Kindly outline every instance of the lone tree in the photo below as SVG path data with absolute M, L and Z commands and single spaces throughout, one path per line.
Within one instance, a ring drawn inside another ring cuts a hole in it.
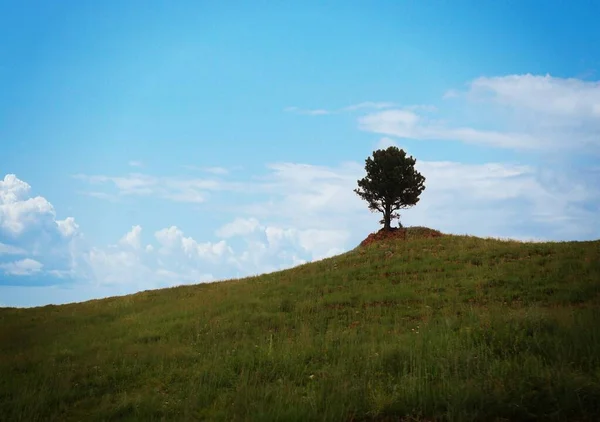
M 416 161 L 412 156 L 407 156 L 405 151 L 394 146 L 391 146 L 385 150 L 381 149 L 373 152 L 372 157 L 367 157 L 365 168 L 367 175 L 362 179 L 358 180 L 358 188 L 354 190 L 361 198 L 368 202 L 370 211 L 383 213 L 383 218 L 380 222 L 384 225 L 383 229 L 391 232 L 391 220 L 401 218 L 395 211 L 413 206 L 419 201 L 419 196 L 425 188 L 425 179 L 414 167 Z

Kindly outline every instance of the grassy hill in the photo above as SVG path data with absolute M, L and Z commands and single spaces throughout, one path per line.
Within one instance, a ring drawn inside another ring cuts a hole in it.
M 600 421 L 600 242 L 524 243 L 460 236 L 425 237 L 410 229 L 405 239 L 373 242 L 340 256 L 288 270 L 246 279 L 173 288 L 75 304 L 24 309 L 0 309 L 0 421 L 99 421 L 103 420 L 330 421 L 394 420 L 503 421 Z

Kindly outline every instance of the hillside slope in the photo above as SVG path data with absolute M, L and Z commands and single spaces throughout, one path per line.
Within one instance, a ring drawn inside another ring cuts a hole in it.
M 134 295 L 75 304 L 27 309 L 0 309 L 0 420 L 14 421 L 141 420 L 305 421 L 382 420 L 519 421 L 523 420 L 600 421 L 600 242 L 538 243 L 530 244 L 457 236 L 375 242 L 334 258 L 279 272 L 241 280 L 149 291 Z

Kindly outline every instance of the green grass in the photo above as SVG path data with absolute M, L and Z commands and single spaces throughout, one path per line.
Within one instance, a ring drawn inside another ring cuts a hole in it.
M 357 421 L 376 420 L 439 421 L 600 421 L 600 242 L 524 243 L 460 236 L 409 240 L 374 244 L 336 257 L 284 271 L 247 279 L 166 289 L 76 304 L 25 309 L 0 309 L 0 420 L 13 421 L 213 420 L 220 421 Z

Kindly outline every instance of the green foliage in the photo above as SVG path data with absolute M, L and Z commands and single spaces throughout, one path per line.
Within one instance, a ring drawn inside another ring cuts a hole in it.
M 425 178 L 414 168 L 416 161 L 413 157 L 407 156 L 404 150 L 392 146 L 384 150 L 382 149 L 373 152 L 372 157 L 368 157 L 365 162 L 366 176 L 358 181 L 358 188 L 354 190 L 361 198 L 368 202 L 370 211 L 380 212 L 384 215 L 382 221 L 385 230 L 391 230 L 391 220 L 400 217 L 395 211 L 416 205 L 422 192 L 425 188 Z
M 414 228 L 412 240 L 380 242 L 333 258 L 258 277 L 152 291 L 82 303 L 26 309 L 0 308 L 0 421 L 6 421 L 310 421 L 595 421 L 600 420 L 600 242 L 524 243 L 460 236 L 419 238 L 425 228 Z

